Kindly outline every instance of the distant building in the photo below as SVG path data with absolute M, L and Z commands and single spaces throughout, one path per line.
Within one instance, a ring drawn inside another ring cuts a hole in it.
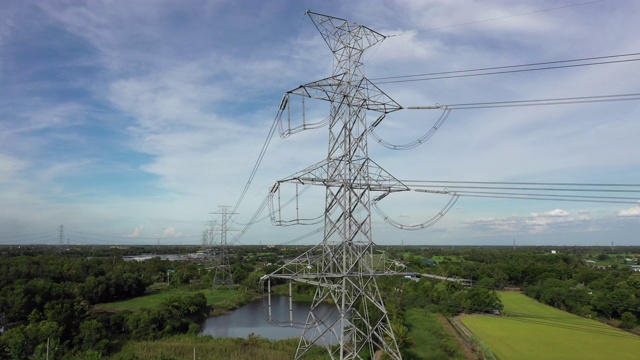
M 141 261 L 145 261 L 153 258 L 160 257 L 159 255 L 136 255 L 134 256 L 123 256 L 123 260 L 126 261 L 136 261 L 140 262 Z
M 155 258 L 160 258 L 161 260 L 178 261 L 189 261 L 192 257 L 188 255 L 168 254 L 169 255 L 146 254 L 147 255 L 142 255 L 124 256 L 122 257 L 124 261 L 139 261 L 137 262 L 149 260 Z
M 395 261 L 394 259 L 394 265 L 398 267 L 403 268 L 403 269 L 406 268 L 406 265 L 398 261 Z
M 420 280 L 420 275 L 418 274 L 408 274 L 403 277 L 417 282 Z
M 631 270 L 636 272 L 640 272 L 640 265 L 628 265 Z

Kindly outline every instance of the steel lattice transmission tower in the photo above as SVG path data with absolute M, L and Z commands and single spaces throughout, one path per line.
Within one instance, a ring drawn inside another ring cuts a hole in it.
M 59 225 L 59 244 L 60 246 L 64 245 L 64 225 Z
M 211 214 L 220 214 L 220 242 L 218 248 L 218 262 L 216 266 L 213 281 L 213 288 L 214 290 L 222 286 L 231 287 L 233 284 L 233 278 L 229 258 L 229 252 L 227 240 L 227 234 L 229 230 L 228 226 L 229 216 L 234 213 L 229 212 L 229 206 L 219 206 L 220 211 Z
M 213 220 L 212 219 L 209 223 L 209 228 L 205 230 L 203 230 L 202 235 L 202 241 L 201 245 L 205 248 L 212 249 L 215 244 L 216 235 L 217 227 L 217 222 Z
M 365 50 L 384 40 L 384 36 L 371 29 L 339 18 L 308 12 L 311 19 L 334 55 L 333 76 L 298 87 L 286 93 L 279 111 L 286 112 L 292 97 L 310 98 L 328 101 L 330 105 L 328 153 L 326 159 L 275 184 L 270 192 L 274 195 L 286 183 L 314 184 L 325 187 L 324 236 L 322 243 L 263 279 L 271 284 L 272 278 L 316 285 L 315 295 L 297 350 L 296 359 L 300 358 L 314 345 L 325 346 L 332 359 L 352 359 L 373 358 L 376 351 L 385 351 L 393 360 L 401 357 L 375 277 L 387 274 L 389 269 L 374 254 L 371 220 L 371 191 L 380 192 L 380 198 L 392 192 L 409 190 L 406 186 L 378 166 L 368 155 L 366 111 L 373 111 L 379 114 L 378 123 L 386 114 L 403 108 L 364 77 L 361 60 Z M 324 313 L 316 312 L 317 305 L 328 300 L 335 304 L 340 316 L 336 322 L 328 323 Z M 330 339 L 338 342 L 339 346 L 333 347 L 322 340 Z

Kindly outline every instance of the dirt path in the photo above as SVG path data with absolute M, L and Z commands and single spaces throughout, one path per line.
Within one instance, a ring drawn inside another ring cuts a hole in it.
M 475 360 L 476 357 L 473 351 L 467 343 L 456 330 L 448 320 L 442 314 L 438 314 L 439 319 L 444 328 L 448 330 L 455 338 L 463 352 L 464 355 L 467 360 Z M 452 321 L 456 322 L 459 328 L 468 336 L 470 335 L 469 331 L 463 326 L 459 320 L 460 317 L 466 315 L 460 315 L 453 318 Z
M 464 317 L 469 315 L 464 313 L 454 317 L 451 319 L 464 334 L 465 337 L 470 338 L 473 336 L 473 335 L 460 320 L 463 316 Z

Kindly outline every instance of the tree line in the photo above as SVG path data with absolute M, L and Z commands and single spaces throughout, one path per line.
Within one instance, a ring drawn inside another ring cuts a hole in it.
M 624 262 L 624 256 L 601 253 L 588 248 L 579 248 L 572 253 L 550 253 L 549 249 L 531 249 L 514 251 L 507 248 L 489 249 L 478 249 L 463 248 L 454 250 L 442 249 L 416 249 L 402 253 L 397 250 L 395 255 L 405 259 L 412 269 L 444 276 L 466 278 L 474 281 L 474 288 L 485 288 L 491 290 L 501 290 L 511 288 L 519 289 L 542 303 L 585 317 L 615 320 L 611 323 L 624 328 L 632 328 L 637 325 L 640 314 L 640 273 L 632 271 Z M 460 310 L 465 310 L 464 300 L 456 300 L 457 295 L 443 296 L 436 295 L 444 292 L 443 288 L 455 288 L 456 285 L 442 283 L 431 285 L 418 285 L 427 287 L 420 293 L 432 301 Z M 584 260 L 594 258 L 607 259 L 611 258 L 617 261 L 608 266 L 598 267 Z M 435 265 L 426 264 L 421 260 L 437 257 L 441 260 Z M 627 249 L 639 253 L 640 249 Z
M 55 255 L 17 256 L 4 256 L 0 265 L 0 319 L 6 330 L 0 338 L 0 358 L 22 359 L 33 358 L 44 358 L 47 350 L 52 358 L 84 358 L 87 353 L 103 355 L 117 351 L 128 340 L 154 340 L 170 334 L 199 332 L 199 323 L 210 314 L 206 299 L 202 293 L 191 296 L 175 296 L 167 298 L 160 307 L 133 312 L 127 311 L 115 313 L 95 313 L 91 311 L 92 305 L 137 297 L 145 294 L 149 285 L 158 281 L 163 281 L 171 263 L 156 258 L 142 262 L 126 262 L 118 255 L 100 258 L 74 257 Z

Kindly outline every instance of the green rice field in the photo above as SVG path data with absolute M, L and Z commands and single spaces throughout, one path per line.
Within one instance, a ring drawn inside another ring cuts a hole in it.
M 545 305 L 518 292 L 498 292 L 504 304 L 505 316 L 472 315 L 461 318 L 462 323 L 490 348 L 499 359 L 605 359 L 640 359 L 640 337 L 593 320 L 583 318 Z

